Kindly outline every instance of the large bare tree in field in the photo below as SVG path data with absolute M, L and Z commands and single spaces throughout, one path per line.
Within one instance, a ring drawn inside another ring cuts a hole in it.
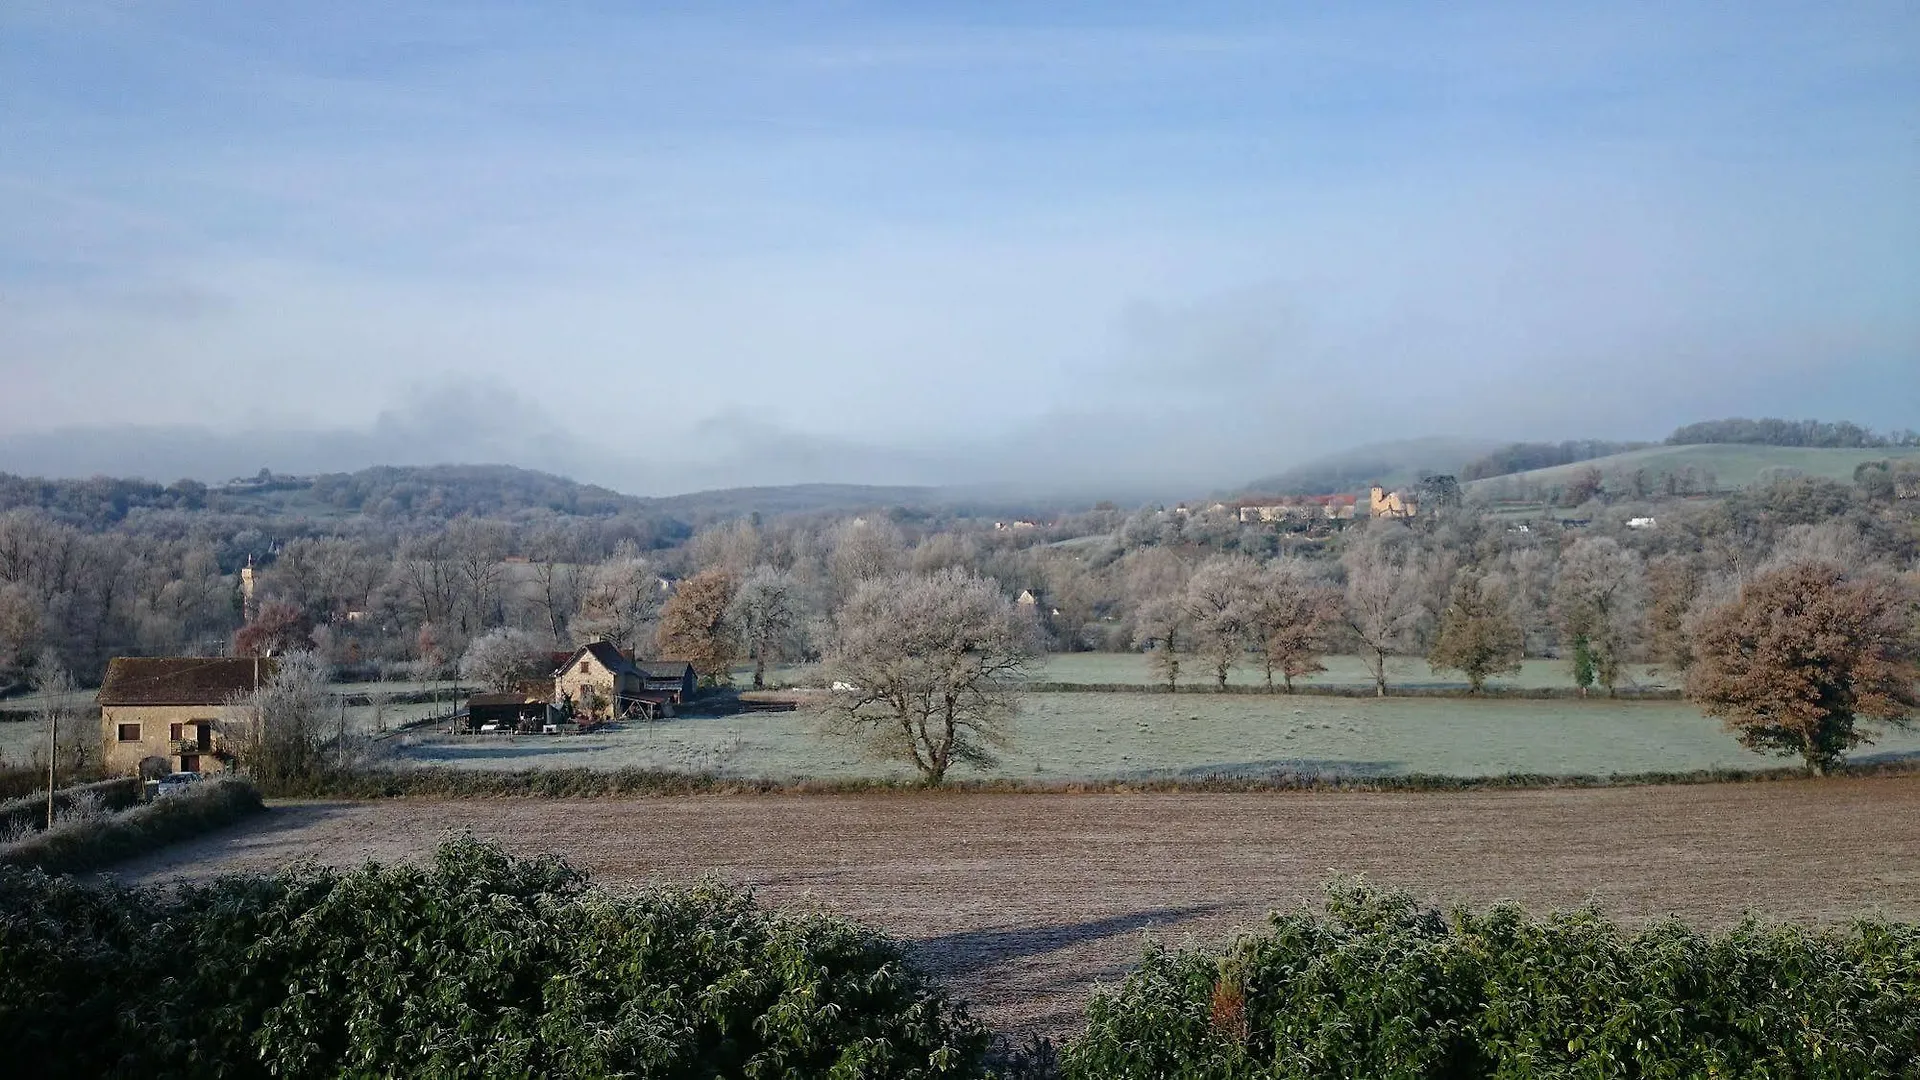
M 834 730 L 864 739 L 879 756 L 910 761 L 927 784 L 938 784 L 956 762 L 987 767 L 1007 741 L 1006 724 L 1016 711 L 1023 682 L 1042 654 L 1036 622 L 1002 594 L 995 582 L 959 569 L 927 575 L 900 574 L 863 582 L 835 616 L 825 663 L 836 688 L 828 707 L 829 723 Z
M 1814 774 L 1826 773 L 1849 750 L 1879 734 L 1857 724 L 1865 718 L 1908 727 L 1919 704 L 1920 649 L 1915 630 L 1915 597 L 1911 588 L 1884 573 L 1853 577 L 1839 564 L 1809 560 L 1766 571 L 1743 586 L 1735 599 L 1702 617 L 1694 646 L 1696 660 L 1687 680 L 1687 694 L 1709 714 L 1720 717 L 1749 749 L 1800 755 Z
M 1184 600 L 1189 637 L 1193 649 L 1213 674 L 1218 689 L 1225 689 L 1231 668 L 1243 657 L 1249 637 L 1249 624 L 1258 565 L 1244 555 L 1213 556 L 1200 564 L 1188 580 Z
M 802 609 L 798 585 L 790 573 L 763 564 L 754 569 L 740 586 L 733 599 L 730 620 L 737 631 L 740 643 L 754 663 L 753 689 L 764 688 L 766 668 L 770 660 L 783 659 L 788 655 L 801 624 Z
M 1277 559 L 1263 568 L 1255 581 L 1248 614 L 1249 639 L 1260 660 L 1268 690 L 1273 690 L 1275 672 L 1281 674 L 1286 692 L 1293 693 L 1295 678 L 1326 670 L 1320 660 L 1325 632 L 1339 620 L 1341 605 L 1338 593 L 1323 582 L 1315 580 L 1300 559 Z
M 1377 696 L 1386 696 L 1385 662 L 1389 656 L 1412 649 L 1427 611 L 1421 599 L 1426 583 L 1418 552 L 1403 524 L 1375 521 L 1348 548 L 1341 558 L 1347 574 L 1345 620 L 1374 678 Z

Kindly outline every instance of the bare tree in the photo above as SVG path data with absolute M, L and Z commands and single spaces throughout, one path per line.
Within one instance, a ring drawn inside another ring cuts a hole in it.
M 828 557 L 828 570 L 835 597 L 844 603 L 863 582 L 891 575 L 903 565 L 905 557 L 905 541 L 899 530 L 892 522 L 882 518 L 856 518 L 841 523 L 832 532 Z
M 50 825 L 54 819 L 54 802 L 61 770 L 70 776 L 87 775 L 99 756 L 98 734 L 80 732 L 79 713 L 74 701 L 77 688 L 73 677 L 53 650 L 45 649 L 37 658 L 32 671 L 32 683 L 44 700 L 38 711 L 47 731 L 47 820 Z
M 1170 692 L 1177 690 L 1183 652 L 1189 648 L 1187 610 L 1185 597 L 1189 566 L 1167 549 L 1151 548 L 1130 555 L 1126 569 L 1127 591 L 1133 603 L 1133 646 L 1147 652 L 1150 669 L 1166 683 Z
M 554 644 L 567 641 L 567 627 L 581 605 L 581 577 L 576 564 L 581 561 L 581 555 L 568 530 L 555 526 L 542 529 L 531 541 L 532 566 L 531 601 Z
M 1421 598 L 1425 582 L 1417 552 L 1403 524 L 1375 521 L 1348 548 L 1342 558 L 1347 576 L 1345 619 L 1375 680 L 1377 696 L 1386 696 L 1385 662 L 1389 656 L 1412 649 L 1421 624 L 1428 614 Z
M 604 639 L 624 652 L 633 653 L 651 640 L 662 603 L 658 572 L 651 563 L 635 554 L 625 554 L 595 567 L 588 575 L 579 610 L 568 626 L 576 642 Z
M 455 613 L 458 629 L 464 637 L 501 623 L 505 568 L 502 561 L 507 553 L 509 538 L 505 527 L 497 522 L 463 518 L 452 523 L 447 534 L 447 544 L 451 558 Z
M 762 560 L 763 538 L 757 525 L 751 519 L 739 519 L 728 524 L 712 526 L 702 530 L 689 541 L 688 547 L 695 565 L 702 569 L 722 569 L 742 581 Z
M 790 574 L 766 565 L 754 568 L 733 597 L 730 621 L 737 630 L 740 643 L 754 662 L 753 689 L 762 689 L 765 684 L 765 671 L 769 661 L 783 659 L 789 654 L 801 624 L 802 611 L 798 594 L 798 585 Z
M 1189 647 L 1187 609 L 1183 596 L 1168 596 L 1148 600 L 1136 607 L 1134 647 L 1146 650 L 1150 670 L 1167 685 L 1169 692 L 1177 692 L 1183 652 Z
M 1590 660 L 1593 677 L 1612 697 L 1637 639 L 1642 620 L 1645 587 L 1643 562 L 1638 554 L 1609 537 L 1585 537 L 1575 542 L 1561 559 L 1555 587 L 1554 609 L 1559 621 L 1563 640 L 1574 643 L 1576 664 L 1583 650 Z
M 1226 689 L 1230 670 L 1244 655 L 1250 635 L 1250 618 L 1258 566 L 1245 555 L 1213 556 L 1200 564 L 1188 580 L 1184 601 L 1192 648 L 1204 661 L 1213 675 L 1218 689 Z
M 240 766 L 270 791 L 320 773 L 324 767 L 324 738 L 330 711 L 327 669 L 315 655 L 302 652 L 271 659 L 272 671 L 256 690 L 236 695 L 224 710 L 219 733 L 224 744 L 234 747 Z
M 482 685 L 495 692 L 509 692 L 526 682 L 547 674 L 551 664 L 550 650 L 535 634 L 515 628 L 499 627 L 474 638 L 460 659 L 458 671 L 461 678 Z
M 1327 629 L 1338 621 L 1341 607 L 1339 595 L 1325 584 L 1314 580 L 1303 563 L 1296 559 L 1279 559 L 1264 567 L 1256 580 L 1248 620 L 1249 637 L 1262 665 L 1267 688 L 1272 690 L 1276 671 L 1281 674 L 1286 692 L 1293 693 L 1295 678 L 1326 670 L 1320 660 L 1322 641 Z
M 1748 748 L 1800 755 L 1814 774 L 1826 773 L 1851 748 L 1879 734 L 1857 724 L 1862 718 L 1908 727 L 1919 704 L 1920 644 L 1916 642 L 1914 594 L 1888 574 L 1851 575 L 1838 564 L 1808 560 L 1767 571 L 1743 586 L 1736 598 L 1702 618 L 1695 647 L 1697 659 L 1687 682 L 1688 695 L 1712 715 L 1720 716 Z
M 826 661 L 836 688 L 827 710 L 832 729 L 866 740 L 878 755 L 910 761 L 927 784 L 938 784 L 956 762 L 985 768 L 995 761 L 995 751 L 1007 745 L 1006 723 L 1017 711 L 1020 691 L 1030 668 L 1041 656 L 1037 625 L 1001 593 L 995 582 L 955 569 L 924 576 L 901 574 L 865 581 L 835 616 Z

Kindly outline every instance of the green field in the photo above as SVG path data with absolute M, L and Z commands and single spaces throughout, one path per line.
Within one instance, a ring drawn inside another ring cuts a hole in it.
M 1713 473 L 1718 490 L 1729 490 L 1752 485 L 1768 468 L 1791 468 L 1811 476 L 1851 482 L 1854 469 L 1864 461 L 1920 459 L 1920 448 L 1854 449 L 1809 448 L 1735 444 L 1704 444 L 1676 446 L 1658 446 L 1586 461 L 1475 481 L 1466 486 L 1471 490 L 1497 492 L 1505 485 L 1539 485 L 1548 488 L 1567 484 L 1579 470 L 1597 468 L 1608 477 L 1645 468 L 1652 475 L 1672 473 L 1688 467 Z
M 1781 762 L 1745 751 L 1713 721 L 1680 702 L 1538 701 L 1107 693 L 1031 694 L 1013 728 L 1013 744 L 997 767 L 985 773 L 961 771 L 954 775 L 1053 781 L 1269 774 L 1286 770 L 1380 775 L 1415 772 L 1470 776 L 1524 772 L 1572 774 L 1767 767 Z M 895 763 L 865 760 L 856 745 L 821 733 L 819 716 L 806 712 L 678 719 L 582 736 L 473 737 L 401 736 L 394 739 L 396 763 L 495 769 L 567 767 L 709 770 L 732 776 L 763 778 L 906 777 L 909 771 Z M 1901 733 L 1868 753 L 1920 754 L 1920 735 Z

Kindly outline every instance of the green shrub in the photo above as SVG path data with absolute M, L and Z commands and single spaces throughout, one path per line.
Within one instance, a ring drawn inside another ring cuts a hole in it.
M 1722 935 L 1705 935 L 1671 920 L 1628 933 L 1587 908 L 1538 920 L 1507 904 L 1479 913 L 1423 909 L 1404 894 L 1343 883 L 1330 887 L 1327 911 L 1275 913 L 1267 930 L 1220 954 L 1152 949 L 1118 989 L 1094 996 L 1087 1030 L 1062 1052 L 1066 1076 L 1080 1078 L 1422 1077 L 1851 1077 L 1920 1075 L 1920 926 L 1871 922 L 1826 932 L 1749 921 Z
M 260 793 L 246 780 L 223 777 L 196 783 L 186 790 L 119 812 L 62 822 L 18 842 L 0 848 L 0 863 L 36 867 L 52 872 L 75 872 L 94 869 L 192 836 L 217 829 L 263 809 Z
M 251 1076 L 550 1076 L 923 1078 L 978 1076 L 986 1033 L 912 969 L 897 944 L 842 919 L 761 911 L 744 893 L 712 885 L 611 896 L 556 859 L 514 859 L 494 846 L 461 838 L 444 843 L 429 866 L 365 866 L 350 873 L 304 866 L 269 878 L 228 878 L 171 892 L 84 887 L 34 872 L 0 869 L 0 1027 L 13 1061 L 37 1064 L 34 1075 Z

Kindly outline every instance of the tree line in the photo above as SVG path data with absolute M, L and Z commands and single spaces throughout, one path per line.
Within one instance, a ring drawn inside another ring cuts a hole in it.
M 1850 422 L 1826 422 L 1811 420 L 1729 418 L 1683 425 L 1664 440 L 1670 445 L 1725 443 L 1821 448 L 1879 448 L 1920 446 L 1920 432 L 1909 429 L 1880 433 Z

